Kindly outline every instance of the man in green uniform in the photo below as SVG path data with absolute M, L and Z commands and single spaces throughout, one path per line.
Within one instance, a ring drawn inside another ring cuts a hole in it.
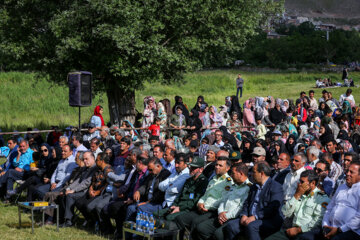
M 190 167 L 190 173 L 191 177 L 187 179 L 184 185 L 181 193 L 174 201 L 171 207 L 159 211 L 159 217 L 164 218 L 169 221 L 173 221 L 177 216 L 188 212 L 196 209 L 196 204 L 204 192 L 208 183 L 208 179 L 202 174 L 204 167 L 205 162 L 203 158 L 195 157 L 192 162 L 187 165 Z
M 319 190 L 316 186 L 318 182 L 318 177 L 314 171 L 310 170 L 306 170 L 300 174 L 300 181 L 294 196 L 290 200 L 286 202 L 282 209 L 285 218 L 289 218 L 294 215 L 292 222 L 289 227 L 284 225 L 281 230 L 266 238 L 266 240 L 277 240 L 300 239 L 314 239 L 311 232 L 321 227 L 322 220 L 327 206 L 330 201 L 326 194 Z
M 185 229 L 192 230 L 197 225 L 202 222 L 214 216 L 217 216 L 217 210 L 225 193 L 230 191 L 231 187 L 233 184 L 232 178 L 227 173 L 231 166 L 231 161 L 227 159 L 221 158 L 216 161 L 215 170 L 215 175 L 210 181 L 206 189 L 205 193 L 199 200 L 197 204 L 197 209 L 189 212 L 186 214 L 182 214 L 176 217 L 175 220 L 180 230 L 186 230 Z
M 251 184 L 248 178 L 248 168 L 245 163 L 235 163 L 231 168 L 231 177 L 235 183 L 228 192 L 225 192 L 218 209 L 217 210 L 217 214 L 209 219 L 199 223 L 193 230 L 192 235 L 192 239 L 209 239 L 214 236 L 218 240 L 224 239 L 223 228 L 227 224 L 228 220 L 233 219 L 238 217 L 241 209 L 245 200 L 247 199 Z

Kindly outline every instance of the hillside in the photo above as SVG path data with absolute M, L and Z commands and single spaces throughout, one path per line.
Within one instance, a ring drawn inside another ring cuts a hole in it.
M 285 10 L 288 15 L 295 16 L 308 17 L 323 21 L 325 23 L 332 23 L 338 25 L 360 25 L 360 0 L 285 0 Z

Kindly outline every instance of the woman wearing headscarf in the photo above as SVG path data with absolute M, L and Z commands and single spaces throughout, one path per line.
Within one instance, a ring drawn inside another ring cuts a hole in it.
M 296 137 L 294 135 L 290 134 L 286 142 L 285 146 L 287 150 L 287 151 L 291 157 L 294 155 L 294 148 L 296 144 Z
M 187 105 L 183 103 L 183 100 L 181 96 L 175 96 L 175 103 L 173 107 L 173 114 L 176 114 L 176 108 L 177 106 L 181 106 L 182 109 L 182 113 L 185 117 L 186 121 L 188 120 L 189 116 L 189 111 Z
M 144 108 L 143 115 L 142 128 L 148 128 L 153 122 L 156 115 L 157 117 L 157 113 L 156 104 L 154 99 L 152 96 L 148 96 L 144 98 Z
M 243 113 L 242 114 L 242 109 L 239 103 L 239 102 L 238 98 L 234 95 L 232 96 L 231 97 L 231 105 L 229 111 L 229 113 L 237 112 L 238 116 L 238 119 L 241 121 L 243 117 L 242 115 Z
M 94 110 L 94 114 L 91 118 L 90 123 L 92 123 L 97 127 L 95 128 L 99 129 L 102 127 L 100 126 L 105 126 L 105 123 L 102 115 L 103 113 L 103 107 L 101 105 L 97 105 Z
M 239 147 L 238 145 L 235 137 L 231 134 L 229 132 L 225 126 L 221 126 L 219 129 L 222 131 L 223 135 L 223 137 L 224 141 L 231 145 L 232 149 L 237 151 L 238 149 L 239 151 Z
M 202 123 L 200 119 L 199 118 L 199 112 L 194 109 L 192 109 L 190 113 L 189 119 L 188 122 L 188 129 L 191 131 L 187 132 L 191 135 L 192 133 L 196 133 L 199 140 L 201 137 L 201 133 L 200 131 L 202 127 Z
M 276 125 L 280 123 L 284 120 L 286 119 L 286 115 L 281 109 L 280 101 L 277 100 L 275 106 L 275 108 L 272 108 L 269 113 L 270 118 L 271 122 L 272 122 Z
M 52 173 L 56 170 L 57 163 L 55 167 L 53 161 L 53 156 L 51 147 L 46 143 L 43 143 L 40 147 L 40 153 L 38 161 L 30 166 L 30 174 L 29 176 L 24 183 L 19 186 L 13 193 L 13 194 L 20 193 L 32 185 L 36 185 L 40 184 L 45 183 L 45 179 L 50 179 L 52 175 Z M 61 151 L 60 153 L 60 157 L 61 155 Z M 33 154 L 37 154 L 39 153 L 35 153 Z
M 250 126 L 255 126 L 255 116 L 253 110 L 250 108 L 252 107 L 250 99 L 247 99 L 244 104 L 243 121 L 243 126 L 249 127 Z
M 204 99 L 204 97 L 200 95 L 199 97 L 198 95 L 197 101 L 194 107 L 192 108 L 199 112 L 202 111 L 203 111 L 204 108 L 203 107 L 204 104 L 207 104 Z
M 186 127 L 186 120 L 184 115 L 183 114 L 183 110 L 181 106 L 177 106 L 175 110 L 177 112 L 171 116 L 170 127 L 174 128 L 176 130 L 173 130 L 173 136 L 183 137 L 185 134 L 183 129 Z
M 320 128 L 320 132 L 319 130 L 320 135 L 319 140 L 320 140 L 322 145 L 325 146 L 327 142 L 334 139 L 334 137 L 332 131 L 327 123 L 322 123 L 321 127 Z
M 286 150 L 285 144 L 280 140 L 276 140 L 278 141 L 275 141 L 270 149 L 270 153 L 271 159 L 277 158 L 281 153 L 288 153 L 287 148 Z
M 216 107 L 215 106 L 211 106 L 209 110 L 210 123 L 210 127 L 219 128 L 221 125 L 222 127 L 223 119 L 219 113 L 218 112 Z M 214 132 L 216 129 L 211 130 Z
M 242 142 L 241 149 L 242 162 L 247 163 L 253 162 L 252 161 L 252 155 L 251 155 L 253 151 L 254 147 L 254 143 L 251 139 L 247 138 L 244 137 Z
M 226 127 L 230 130 L 231 133 L 241 134 L 240 133 L 242 125 L 241 122 L 238 117 L 238 114 L 235 110 L 233 113 L 232 111 L 231 119 L 227 121 Z

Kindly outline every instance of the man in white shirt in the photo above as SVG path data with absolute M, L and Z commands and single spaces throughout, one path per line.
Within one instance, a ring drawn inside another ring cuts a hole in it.
M 301 173 L 306 170 L 304 166 L 306 162 L 306 156 L 302 153 L 296 153 L 291 161 L 290 167 L 291 171 L 289 172 L 285 178 L 285 180 L 283 186 L 284 196 L 284 200 L 286 201 L 291 199 L 295 193 L 299 182 L 300 176 Z
M 328 239 L 337 240 L 344 239 L 360 239 L 360 161 L 351 163 L 346 175 L 346 184 L 341 185 L 336 192 L 326 210 L 322 223 L 325 235 L 324 237 Z
M 82 144 L 82 138 L 80 133 L 74 133 L 71 139 L 72 139 L 72 143 L 75 148 L 73 150 L 73 155 L 75 159 L 77 152 L 82 151 L 86 152 L 87 151 L 89 150 Z
M 98 154 L 102 152 L 102 151 L 99 146 L 100 144 L 100 140 L 97 138 L 93 138 L 90 142 L 90 148 L 95 157 L 96 160 L 98 155 Z
M 318 105 L 317 101 L 314 97 L 314 92 L 315 91 L 311 90 L 309 91 L 310 107 L 311 108 L 315 111 L 318 110 Z
M 313 170 L 315 168 L 316 164 L 319 161 L 319 157 L 320 151 L 317 147 L 313 146 L 311 146 L 307 148 L 306 152 L 308 160 L 306 166 L 310 166 Z
M 159 189 L 164 192 L 165 192 L 165 200 L 162 205 L 163 205 L 163 208 L 170 207 L 173 203 L 176 197 L 180 194 L 182 189 L 185 182 L 190 176 L 189 172 L 189 168 L 187 166 L 188 161 L 188 157 L 185 154 L 181 153 L 176 156 L 175 165 L 175 169 L 177 170 L 168 177 L 168 178 L 163 181 L 159 183 Z

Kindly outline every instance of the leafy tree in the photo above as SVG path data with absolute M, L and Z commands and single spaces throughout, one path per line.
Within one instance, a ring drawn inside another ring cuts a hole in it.
M 228 62 L 231 55 L 244 47 L 249 37 L 255 34 L 255 29 L 282 8 L 283 1 L 261 0 L 191 0 L 88 0 L 84 1 L 76 0 L 0 0 L 0 33 L 2 37 L 1 48 L 6 50 L 7 54 L 23 64 L 24 68 L 47 74 L 51 80 L 64 84 L 68 72 L 74 70 L 87 70 L 94 73 L 95 91 L 107 91 L 111 121 L 116 124 L 122 119 L 134 120 L 135 110 L 135 90 L 141 89 L 145 82 L 160 81 L 167 84 L 181 80 L 185 72 L 198 69 L 202 66 L 222 62 Z

